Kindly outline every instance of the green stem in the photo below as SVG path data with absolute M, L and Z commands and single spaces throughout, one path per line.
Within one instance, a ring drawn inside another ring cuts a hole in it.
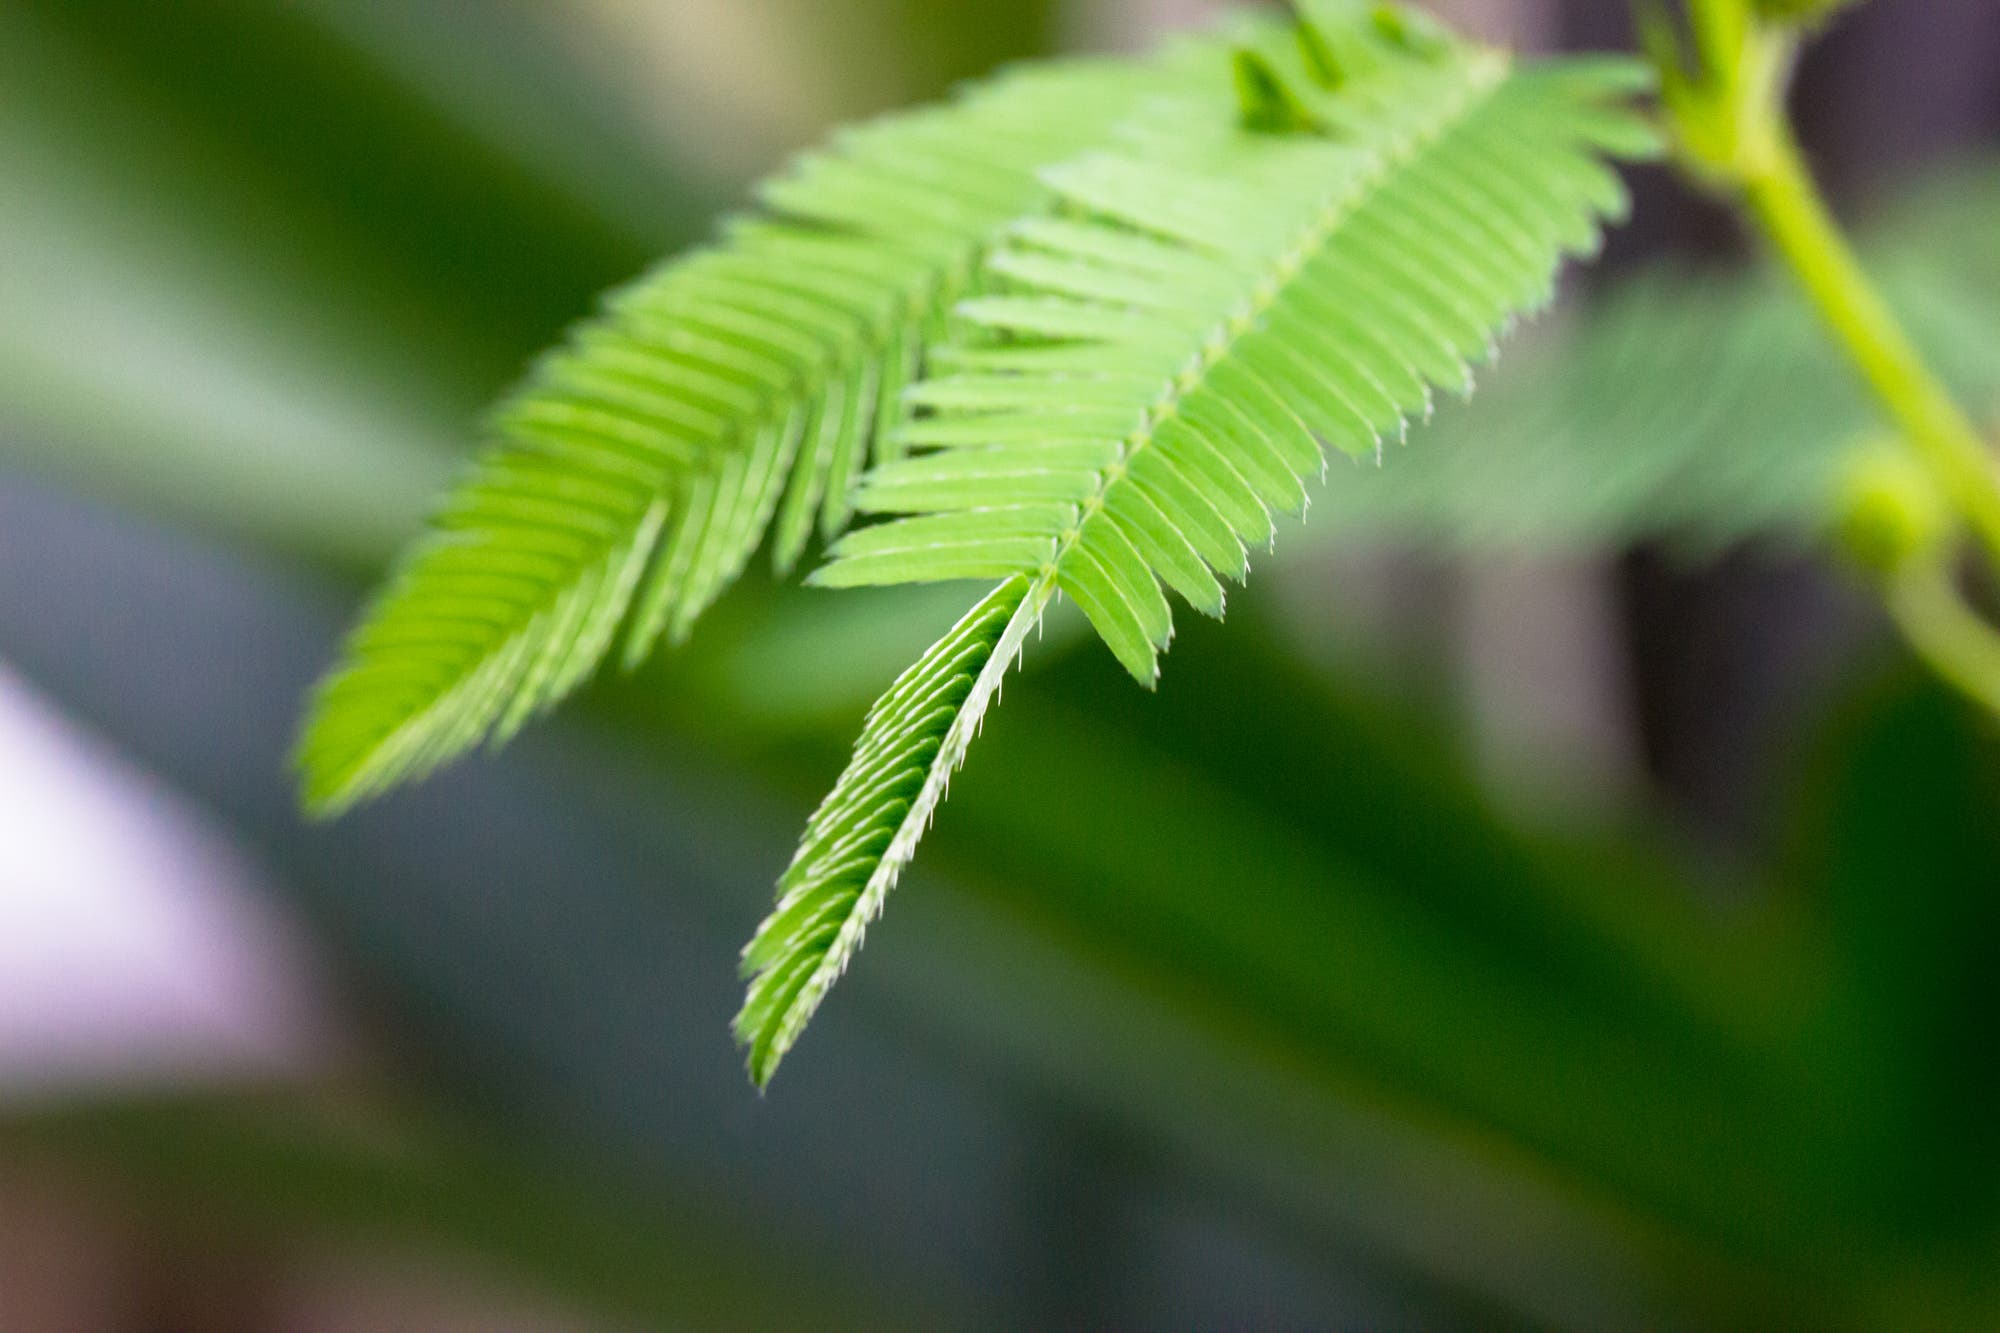
M 1770 127 L 1752 164 L 1739 176 L 1745 203 L 1760 227 L 1791 268 L 1823 318 L 1911 446 L 1922 456 L 1953 503 L 2000 561 L 2000 471 L 1975 427 L 1930 369 L 1866 275 L 1820 195 L 1790 132 L 1781 122 Z
M 2000 715 L 2000 635 L 1966 605 L 1955 583 L 1949 564 L 1942 560 L 1925 559 L 1912 562 L 1892 576 L 1885 587 L 1888 608 L 1908 642 L 1939 676 L 1968 696 Z

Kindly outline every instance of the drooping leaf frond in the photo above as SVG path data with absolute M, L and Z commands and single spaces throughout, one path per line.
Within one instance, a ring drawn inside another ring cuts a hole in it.
M 829 988 L 845 969 L 930 820 L 999 686 L 1002 677 L 1043 608 L 1026 600 L 1029 580 L 1017 576 L 994 589 L 893 684 L 871 711 L 848 768 L 812 818 L 792 864 L 780 882 L 778 904 L 744 952 L 743 967 L 753 986 L 735 1026 L 755 1082 L 763 1087 Z
M 1057 592 L 1072 598 L 1129 672 L 1150 687 L 1173 626 L 1163 586 L 1210 615 L 1222 612 L 1224 579 L 1245 577 L 1246 546 L 1270 541 L 1272 512 L 1300 508 L 1327 444 L 1370 459 L 1438 387 L 1469 389 L 1470 371 L 1517 315 L 1547 301 L 1562 254 L 1589 252 L 1626 197 L 1604 154 L 1650 149 L 1652 134 L 1621 102 L 1636 86 L 1632 68 L 1612 61 L 1517 72 L 1500 53 L 1458 43 L 1391 10 L 1325 5 L 1297 44 L 1261 42 L 1236 66 L 1246 125 L 1201 96 L 1153 104 L 1114 150 L 1093 151 L 1043 173 L 1056 206 L 1017 224 L 987 262 L 987 289 L 953 311 L 953 329 L 895 434 L 905 454 L 877 464 L 863 481 L 858 507 L 888 520 L 847 534 L 812 581 L 831 587 L 981 578 L 1004 580 L 972 620 L 1008 618 L 961 711 L 905 709 L 902 681 L 872 716 L 855 761 L 827 801 L 840 859 L 817 850 L 830 833 L 816 821 L 801 860 L 853 892 L 804 892 L 793 878 L 747 956 L 753 983 L 737 1029 L 762 1084 L 850 956 L 921 832 L 987 698 L 1028 624 Z M 918 682 L 940 679 L 959 661 L 955 630 L 913 673 Z M 880 783 L 920 787 L 928 802 L 878 798 Z
M 1007 284 L 957 307 L 960 336 L 934 354 L 935 373 L 908 395 L 917 412 L 898 431 L 911 455 L 873 468 L 859 493 L 862 510 L 895 518 L 847 534 L 813 582 L 844 586 L 1030 574 L 1075 599 L 1129 671 L 1150 685 L 1172 626 L 1161 583 L 1203 611 L 1222 609 L 1221 577 L 1243 577 L 1246 546 L 1269 542 L 1272 512 L 1297 510 L 1324 461 L 1322 442 L 1371 460 L 1438 386 L 1463 390 L 1497 334 L 1549 297 L 1558 258 L 1594 247 L 1598 220 L 1623 208 L 1623 189 L 1597 153 L 1638 130 L 1605 102 L 1623 83 L 1577 71 L 1512 73 L 1497 54 L 1475 50 L 1404 60 L 1330 98 L 1320 114 L 1343 129 L 1337 136 L 1237 134 L 1200 143 L 1195 125 L 1153 118 L 1128 150 L 1093 154 L 1046 172 L 1065 209 L 1019 224 L 988 265 Z
M 848 522 L 853 480 L 870 460 L 891 460 L 900 446 L 878 426 L 894 416 L 939 317 L 977 281 L 982 257 L 1004 225 L 1048 199 L 1037 169 L 1104 138 L 1145 97 L 1223 63 L 1223 50 L 1211 43 L 1182 46 L 1152 65 L 1081 61 L 1012 73 L 947 105 L 869 124 L 804 157 L 762 189 L 763 213 L 733 221 L 716 244 L 671 262 L 610 299 L 603 314 L 580 327 L 494 415 L 492 443 L 444 505 L 347 644 L 343 663 L 319 691 L 300 753 L 308 804 L 331 812 L 433 768 L 488 738 L 500 742 L 587 677 L 619 640 L 628 665 L 643 657 L 662 634 L 680 639 L 767 537 L 780 570 L 794 563 L 815 528 L 830 537 Z

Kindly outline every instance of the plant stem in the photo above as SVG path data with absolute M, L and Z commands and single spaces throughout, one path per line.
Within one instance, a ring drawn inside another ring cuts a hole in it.
M 2000 636 L 1966 605 L 1956 585 L 1948 562 L 1928 559 L 1913 562 L 1890 578 L 1885 588 L 1888 608 L 1909 643 L 1940 677 L 1971 698 L 2000 715 Z
M 1977 429 L 1931 370 L 1861 266 L 1813 180 L 1786 114 L 1785 101 L 1803 30 L 1796 13 L 1790 22 L 1763 15 L 1747 0 L 1689 0 L 1698 56 L 1697 68 L 1687 69 L 1679 40 L 1658 8 L 1642 21 L 1642 35 L 1660 73 L 1662 101 L 1692 179 L 1731 191 L 1796 277 L 1821 318 L 1893 421 L 1899 438 L 1928 475 L 1913 485 L 1877 474 L 1877 493 L 1849 496 L 1846 521 L 1861 538 L 1857 552 L 1881 577 L 1888 608 L 1912 646 L 1947 682 L 2000 715 L 2000 633 L 1966 603 L 1954 579 L 1951 532 L 1961 521 L 1972 529 L 2000 569 L 2000 467 Z M 1947 527 L 1927 518 L 1923 491 L 1956 511 Z M 1870 551 L 1884 540 L 1901 549 Z
M 1753 162 L 1739 180 L 1750 213 L 1796 275 L 1819 312 L 1911 446 L 1921 455 L 1951 500 L 1996 558 L 2000 561 L 2000 471 L 1974 425 L 1931 371 L 1867 276 L 1817 190 L 1793 136 L 1781 122 L 1770 127 Z M 1990 683 L 1984 697 L 1995 697 Z

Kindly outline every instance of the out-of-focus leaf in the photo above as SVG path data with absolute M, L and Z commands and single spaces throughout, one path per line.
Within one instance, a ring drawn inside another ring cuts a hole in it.
M 1262 1169 L 1236 1165 L 1294 1200 L 1316 1156 L 1306 1126 L 1337 1123 L 1359 1087 L 1475 1137 L 1496 1134 L 1556 1166 L 1562 1177 L 1708 1253 L 1747 1264 L 1735 1302 L 1789 1289 L 1800 1272 L 1829 1292 L 1823 1318 L 1892 1327 L 1930 1311 L 1992 1309 L 1964 1259 L 2000 1227 L 2000 1193 L 1985 1170 L 1990 1132 L 1976 1115 L 1995 1072 L 1970 1035 L 1992 1019 L 1990 885 L 2000 880 L 1993 750 L 1935 693 L 1865 713 L 1819 750 L 1812 793 L 1797 815 L 1797 855 L 1758 886 L 1732 886 L 1751 907 L 1703 909 L 1675 860 L 1617 847 L 1539 845 L 1505 830 L 1422 726 L 1340 701 L 1324 684 L 1252 652 L 1221 653 L 1198 626 L 1177 647 L 1177 683 L 1137 714 L 1108 670 L 1086 656 L 1040 675 L 987 732 L 962 817 L 934 836 L 945 873 L 976 892 L 919 917 L 895 953 L 928 957 L 933 984 L 963 998 L 948 1014 L 910 1013 L 955 1051 L 967 1022 L 1030 1070 L 1181 1145 L 1279 1155 Z M 930 935 L 958 933 L 963 911 L 988 922 L 957 948 L 997 950 L 993 983 L 965 992 L 964 960 Z M 1060 943 L 1061 959 L 1007 955 L 1033 936 Z M 1194 1031 L 1237 1047 L 1227 1076 Z M 1270 684 L 1284 705 L 1230 686 L 1249 677 Z M 1263 1086 L 1283 1068 L 1319 1090 Z M 1243 1122 L 1260 1095 L 1287 1108 Z
M 420 15 L 397 21 L 333 0 L 291 7 L 227 0 L 169 9 L 30 1 L 0 13 L 0 155 L 10 185 L 0 196 L 0 463 L 61 475 L 84 487 L 323 559 L 372 566 L 417 520 L 491 389 L 605 282 L 627 273 L 692 222 L 668 177 L 639 151 L 622 152 L 626 184 L 611 191 L 597 179 L 616 128 L 590 131 L 576 69 L 551 46 L 552 35 L 503 5 L 447 43 Z M 495 87 L 541 89 L 539 119 L 491 112 Z M 564 158 L 551 133 L 570 136 L 577 160 Z
M 1783 274 L 1765 269 L 1700 270 L 1678 263 L 1640 271 L 1563 317 L 1497 369 L 1474 403 L 1449 405 L 1415 447 L 1393 451 L 1381 464 L 1336 469 L 1315 499 L 1307 530 L 1329 540 L 1381 539 L 1442 550 L 1589 551 L 1667 535 L 1706 547 L 1761 534 L 1794 544 L 1814 537 L 1830 519 L 1842 462 L 1877 422 L 1863 388 Z M 2000 211 L 2000 163 L 1960 163 L 1865 229 L 1863 254 L 1918 340 L 1965 399 L 1989 417 L 2000 415 L 2000 272 L 1991 235 Z
M 1937 1121 L 1904 1113 L 1877 1037 L 1824 1039 L 1846 966 L 1799 896 L 1815 888 L 1807 867 L 1779 878 L 1774 912 L 1711 914 L 1684 896 L 1672 861 L 1640 852 L 1540 846 L 1506 830 L 1422 721 L 1377 711 L 1253 650 L 1255 616 L 1230 638 L 1190 629 L 1174 684 L 1143 702 L 1093 653 L 1025 678 L 966 778 L 982 788 L 940 838 L 936 865 L 962 884 L 930 882 L 887 927 L 900 941 L 830 1013 L 829 1047 L 802 1055 L 793 1105 L 858 1104 L 867 1110 L 810 1131 L 842 1163 L 860 1154 L 882 1175 L 880 1121 L 902 1115 L 906 1064 L 1080 1118 L 1321 1257 L 1362 1236 L 1420 1270 L 1548 1322 L 1579 1328 L 1689 1321 L 1688 1301 L 1752 1325 L 1787 1316 L 1835 1327 L 1865 1301 L 1924 1324 L 1912 1280 L 1943 1286 L 1991 1210 L 1975 1187 L 1945 1216 L 1907 1195 L 1935 1239 L 1911 1238 L 1877 1202 Z M 210 759 L 203 798 L 219 783 L 318 879 L 316 902 L 349 930 L 441 1056 L 475 1046 L 520 1099 L 562 1102 L 570 1131 L 641 1159 L 700 1148 L 808 1216 L 815 1207 L 768 1177 L 799 1125 L 776 1119 L 738 1143 L 700 1073 L 666 1075 L 646 1052 L 662 1047 L 727 1068 L 725 968 L 701 985 L 702 941 L 674 937 L 704 919 L 724 941 L 755 912 L 737 886 L 757 847 L 782 848 L 788 817 L 747 798 L 744 776 L 805 794 L 823 781 L 849 723 L 833 723 L 810 754 L 756 745 L 692 679 L 632 685 L 620 734 L 661 739 L 686 779 L 654 792 L 630 767 L 567 765 L 521 783 L 601 871 L 552 895 L 550 833 L 498 834 L 493 809 L 452 820 L 416 805 L 409 825 L 440 860 L 472 856 L 476 883 L 456 894 L 419 875 L 333 875 L 328 844 L 299 844 L 262 769 Z M 1850 800 L 1883 808 L 1872 867 L 1902 838 L 1960 848 L 1977 808 L 1923 786 L 1889 801 L 1907 752 L 1835 750 L 1830 769 L 1882 762 L 1877 792 L 1849 777 Z M 9 650 L 43 667 L 74 638 L 32 616 L 10 620 Z M 1957 1063 L 1921 1059 L 1920 1077 L 1966 1105 Z M 127 691 L 105 683 L 94 718 L 133 716 Z M 635 889 L 672 846 L 677 872 L 656 894 Z M 658 1020 L 668 993 L 696 1031 L 667 1035 Z M 836 1039 L 899 1051 L 887 1072 Z M 244 662 L 226 692 L 233 717 L 257 667 Z M 196 618 L 182 651 L 205 652 L 214 635 Z M 1892 972 L 1867 1009 L 1908 990 Z M 1966 884 L 2000 875 L 1967 855 Z M 1281 691 L 1283 706 L 1241 685 L 1247 678 Z
M 393 1110 L 294 1093 L 84 1102 L 0 1111 L 0 1142 L 12 1156 L 51 1157 L 127 1193 L 151 1222 L 201 1237 L 344 1241 L 412 1247 L 444 1260 L 491 1266 L 516 1283 L 525 1278 L 604 1316 L 699 1328 L 849 1327 L 864 1328 L 936 1327 L 941 1315 L 800 1256 L 717 1197 L 694 1206 L 690 1181 L 668 1207 L 629 1195 L 579 1162 L 557 1162 L 525 1141 L 510 1141 L 458 1120 L 410 1108 Z
M 417 5 L 389 17 L 353 0 L 207 0 L 171 7 L 105 5 L 91 0 L 21 0 L 5 15 L 6 121 L 62 145 L 72 173 L 112 183 L 130 209 L 162 214 L 160 221 L 223 248 L 241 272 L 305 286 L 332 305 L 305 327 L 371 321 L 376 338 L 422 351 L 421 373 L 479 398 L 608 283 L 629 275 L 661 245 L 683 239 L 714 202 L 691 199 L 566 52 L 559 28 L 508 0 L 482 7 L 477 22 L 452 22 Z M 610 158 L 621 162 L 620 183 L 610 183 Z
M 1850 1125 L 1839 1155 L 1823 1150 L 1799 1164 L 1825 1182 L 1848 1181 L 1853 1201 L 1885 1232 L 1921 1246 L 1948 1240 L 2000 1244 L 2000 1131 L 1991 1112 L 2000 1096 L 2000 1060 L 1990 1039 L 2000 1000 L 2000 751 L 1982 717 L 1934 682 L 1897 677 L 1848 702 L 1810 752 L 1780 874 L 1807 929 L 1821 934 L 1831 960 L 1822 1002 L 1798 1033 L 1799 1067 L 1822 1085 L 1825 1098 L 1848 1108 Z M 1988 1262 L 1982 1280 L 1962 1294 L 2000 1310 L 2000 1282 Z

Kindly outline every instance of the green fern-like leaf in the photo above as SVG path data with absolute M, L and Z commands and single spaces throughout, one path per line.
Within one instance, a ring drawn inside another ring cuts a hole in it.
M 476 461 L 348 642 L 342 665 L 319 690 L 299 755 L 308 804 L 328 813 L 430 770 L 490 737 L 496 744 L 574 689 L 618 643 L 630 666 L 663 636 L 679 640 L 767 538 L 777 568 L 790 568 L 815 529 L 831 537 L 848 523 L 854 479 L 869 461 L 892 461 L 901 445 L 885 431 L 944 311 L 973 288 L 984 254 L 1005 226 L 1049 197 L 1037 169 L 1099 141 L 1150 94 L 1226 69 L 1226 51 L 1212 41 L 1181 46 L 1149 65 L 1078 61 L 1012 73 L 947 104 L 852 130 L 763 187 L 763 213 L 732 222 L 714 245 L 673 261 L 614 297 L 494 415 L 494 444 Z
M 1246 548 L 1272 539 L 1272 512 L 1300 509 L 1327 444 L 1369 460 L 1440 387 L 1469 390 L 1471 369 L 1515 318 L 1547 301 L 1561 255 L 1594 249 L 1600 219 L 1621 214 L 1626 196 L 1604 155 L 1651 150 L 1651 131 L 1621 104 L 1641 79 L 1622 61 L 1517 70 L 1500 53 L 1456 42 L 1396 11 L 1327 4 L 1294 42 L 1259 35 L 1235 70 L 1244 116 L 1199 95 L 1152 105 L 1114 150 L 1089 152 L 1042 174 L 1057 204 L 1016 224 L 988 261 L 984 293 L 961 304 L 894 437 L 904 452 L 871 469 L 857 504 L 886 521 L 848 533 L 811 580 L 827 587 L 991 578 L 1001 584 L 877 704 L 854 760 L 816 817 L 772 915 L 745 953 L 750 992 L 737 1026 L 757 1082 L 767 1080 L 853 952 L 915 846 L 1014 654 L 1051 598 L 1070 596 L 1128 671 L 1150 687 L 1173 624 L 1163 585 L 1203 612 L 1221 614 L 1224 580 L 1245 577 Z
M 1027 603 L 1028 579 L 1016 576 L 994 589 L 896 681 L 871 711 L 850 765 L 810 822 L 798 854 L 780 883 L 778 905 L 744 953 L 744 969 L 758 980 L 734 1027 L 748 1049 L 751 1074 L 761 1087 L 852 957 L 933 813 L 997 691 L 1004 670 L 1039 617 L 1040 605 Z
M 752 986 L 737 1028 L 760 1084 L 769 1078 L 855 950 L 922 835 L 1013 659 L 1053 598 L 1068 595 L 1130 672 L 1150 686 L 1173 627 L 1165 589 L 1215 616 L 1277 512 L 1301 507 L 1326 445 L 1367 457 L 1441 386 L 1460 388 L 1517 314 L 1547 299 L 1561 254 L 1587 252 L 1625 197 L 1604 157 L 1652 148 L 1652 132 L 1622 104 L 1640 82 L 1627 62 L 1577 62 L 1527 73 L 1395 6 L 1300 0 L 1300 24 L 1239 23 L 1234 42 L 1191 42 L 1150 64 L 1077 63 L 1008 76 L 943 108 L 875 123 L 802 160 L 763 191 L 764 211 L 614 298 L 495 415 L 494 440 L 409 554 L 320 693 L 300 754 L 309 803 L 334 810 L 514 731 L 574 689 L 620 643 L 628 665 L 687 630 L 766 541 L 782 571 L 818 532 L 836 538 L 857 508 L 884 520 L 841 539 L 814 581 L 830 586 L 978 579 L 999 584 L 877 704 L 853 762 L 821 809 L 745 962 Z

